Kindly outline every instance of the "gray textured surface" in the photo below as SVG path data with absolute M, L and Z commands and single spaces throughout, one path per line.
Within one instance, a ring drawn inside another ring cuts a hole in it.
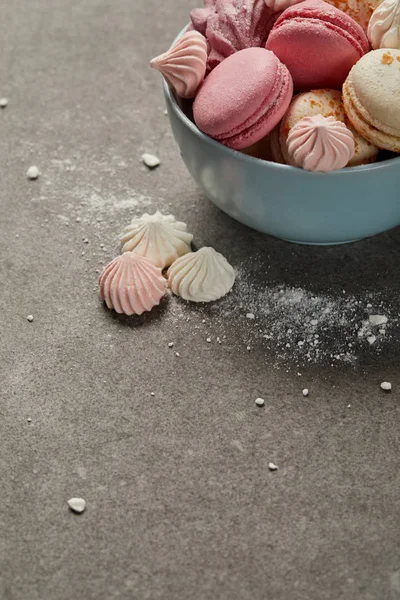
M 1 600 L 225 599 L 230 600 L 396 600 L 400 598 L 399 513 L 399 336 L 397 327 L 381 350 L 363 349 L 355 365 L 301 365 L 302 380 L 288 361 L 280 369 L 275 352 L 257 341 L 252 352 L 246 352 L 246 305 L 224 316 L 218 308 L 185 307 L 173 300 L 143 319 L 120 319 L 104 310 L 96 297 L 96 271 L 117 253 L 117 235 L 132 214 L 163 207 L 189 223 L 198 245 L 213 244 L 237 266 L 252 258 L 251 278 L 255 286 L 300 286 L 313 293 L 382 294 L 393 315 L 398 313 L 399 230 L 351 247 L 324 249 L 296 248 L 251 232 L 223 215 L 199 194 L 184 169 L 168 129 L 158 77 L 147 68 L 147 60 L 164 49 L 185 21 L 191 0 L 118 0 L 112 3 L 101 0 L 4 0 L 0 1 L 1 95 L 9 98 L 9 106 L 0 113 L 0 269 L 1 337 L 0 438 L 1 442 L 0 593 Z M 162 166 L 151 174 L 140 163 L 140 154 L 147 150 L 162 157 Z M 87 500 L 87 510 L 81 517 L 68 512 L 67 499 L 80 495 Z M 38 182 L 28 182 L 24 173 L 34 163 L 43 172 Z M 393 394 L 385 396 L 378 388 L 383 378 L 393 382 Z M 264 409 L 254 406 L 257 395 L 267 399 Z M 277 473 L 268 472 L 269 460 L 280 465 Z M 305 383 L 312 393 L 308 400 L 300 395 Z M 215 344 L 215 335 L 227 335 L 223 344 Z

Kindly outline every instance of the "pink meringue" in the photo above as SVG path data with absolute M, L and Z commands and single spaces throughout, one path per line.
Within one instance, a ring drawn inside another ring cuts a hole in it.
M 165 293 L 166 287 L 166 281 L 162 275 L 161 269 L 157 267 L 148 259 L 133 252 L 126 252 L 107 265 L 99 278 L 100 290 L 100 297 L 106 304 L 109 309 L 114 309 L 118 314 L 135 315 L 141 315 L 144 311 L 149 311 L 160 302 Z
M 207 43 L 205 37 L 197 31 L 188 31 L 165 53 L 153 59 L 150 63 L 151 67 L 156 69 L 161 72 L 169 85 L 175 92 L 179 96 L 183 98 L 194 98 L 198 89 L 205 77 L 207 61 Z
M 311 117 L 306 117 L 299 121 L 291 130 L 288 137 L 288 153 L 292 160 L 299 166 L 308 171 L 323 172 L 328 172 L 343 168 L 348 164 L 355 151 L 354 135 L 341 121 L 337 121 L 334 117 L 325 117 L 319 114 Z
M 240 50 L 252 47 L 264 47 L 269 33 L 276 18 L 275 13 L 266 5 L 265 0 L 209 0 L 205 2 L 205 8 L 192 11 L 191 16 L 193 27 L 205 35 L 210 49 L 207 66 L 208 70 L 212 70 L 227 57 Z
M 304 0 L 265 0 L 266 5 L 275 12 L 281 12 L 294 5 L 299 3 L 303 1 Z
M 216 0 L 204 0 L 204 8 L 196 8 L 191 11 L 190 16 L 194 29 L 206 36 L 207 20 L 211 13 L 215 12 L 215 8 Z

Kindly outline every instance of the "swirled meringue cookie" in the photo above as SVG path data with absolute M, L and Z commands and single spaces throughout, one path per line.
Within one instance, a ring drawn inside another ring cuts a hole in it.
M 266 5 L 275 12 L 281 12 L 294 5 L 299 3 L 303 1 L 304 0 L 265 0 Z
M 235 274 L 233 269 L 224 256 L 217 252 L 212 247 L 205 247 L 193 253 L 188 254 L 176 260 L 168 271 L 168 284 L 174 294 L 192 302 L 209 302 L 217 300 L 224 296 L 230 291 L 234 284 L 235 280 Z
M 296 164 L 289 155 L 287 145 L 287 141 L 291 130 L 299 121 L 305 117 L 311 117 L 318 114 L 327 117 L 333 117 L 337 120 L 343 122 L 347 127 L 353 133 L 355 141 L 355 152 L 347 166 L 350 167 L 373 163 L 377 160 L 378 154 L 378 148 L 366 140 L 353 128 L 346 115 L 344 108 L 340 91 L 325 89 L 321 89 L 299 94 L 293 98 L 292 102 L 280 125 L 274 129 L 270 136 L 270 148 L 272 159 L 277 162 L 296 166 Z
M 208 53 L 207 50 L 207 43 L 205 37 L 197 31 L 188 31 L 165 53 L 153 59 L 150 63 L 151 67 L 156 69 L 161 72 L 169 85 L 177 95 L 183 98 L 191 98 L 195 97 L 198 89 L 205 77 Z
M 382 4 L 375 10 L 370 20 L 368 30 L 368 37 L 373 48 L 374 49 L 388 48 L 389 49 L 400 49 L 400 0 L 384 0 Z
M 122 252 L 134 252 L 148 258 L 158 267 L 163 269 L 169 266 L 179 257 L 192 251 L 190 245 L 193 239 L 193 235 L 187 232 L 187 224 L 179 222 L 171 215 L 163 215 L 157 211 L 154 215 L 144 214 L 140 219 L 133 219 L 130 225 L 126 228 L 124 233 L 121 238 Z
M 162 275 L 161 269 L 157 267 L 148 259 L 133 252 L 123 254 L 112 261 L 104 270 L 99 277 L 100 291 L 100 297 L 106 304 L 109 309 L 114 309 L 118 314 L 135 315 L 141 315 L 144 311 L 149 311 L 155 306 L 159 304 L 166 291 L 166 281 Z
M 355 148 L 354 137 L 351 131 L 341 122 L 332 117 L 325 117 L 321 115 L 316 115 L 312 117 L 306 117 L 299 121 L 290 131 L 287 142 L 289 155 L 298 166 L 308 171 L 321 172 L 328 172 L 344 168 L 348 163 L 354 154 Z

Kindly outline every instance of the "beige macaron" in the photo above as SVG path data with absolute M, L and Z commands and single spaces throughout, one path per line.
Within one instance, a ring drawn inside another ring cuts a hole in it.
M 274 161 L 284 164 L 296 166 L 289 154 L 288 150 L 287 139 L 292 128 L 303 118 L 314 116 L 319 114 L 325 117 L 333 117 L 337 120 L 345 123 L 352 132 L 355 139 L 355 154 L 349 162 L 347 166 L 357 166 L 371 163 L 376 161 L 378 154 L 378 148 L 368 142 L 355 131 L 347 119 L 341 97 L 341 93 L 335 90 L 323 89 L 303 93 L 295 96 L 286 114 L 278 127 L 274 129 L 270 136 L 270 141 L 271 153 Z
M 380 148 L 395 152 L 400 154 L 400 50 L 378 49 L 365 55 L 351 70 L 343 88 L 343 95 L 345 111 L 350 121 L 359 134 Z

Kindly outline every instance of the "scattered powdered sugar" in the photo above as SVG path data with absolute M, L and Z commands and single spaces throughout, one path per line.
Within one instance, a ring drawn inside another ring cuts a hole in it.
M 273 362 L 278 369 L 281 365 L 294 367 L 307 364 L 322 364 L 334 366 L 345 363 L 354 366 L 364 352 L 379 353 L 391 337 L 391 328 L 398 323 L 397 313 L 391 314 L 390 308 L 379 294 L 366 291 L 357 296 L 346 293 L 315 293 L 303 288 L 256 282 L 247 269 L 237 269 L 237 279 L 232 292 L 218 302 L 194 308 L 190 305 L 171 295 L 168 304 L 167 317 L 177 320 L 184 319 L 194 311 L 201 318 L 207 312 L 216 335 L 226 343 L 241 343 L 243 350 L 261 348 L 273 357 Z M 196 324 L 193 332 L 203 334 L 202 325 Z
M 370 315 L 368 319 L 370 324 L 373 326 L 386 325 L 388 321 L 388 318 L 384 315 Z
M 388 335 L 389 320 L 387 314 L 388 309 L 381 300 L 366 293 L 359 297 L 344 293 L 340 295 L 316 294 L 304 289 L 296 287 L 252 283 L 242 270 L 238 275 L 236 287 L 231 295 L 221 302 L 220 310 L 227 320 L 239 309 L 243 315 L 254 314 L 255 319 L 250 322 L 243 320 L 247 326 L 248 334 L 244 342 L 253 346 L 256 341 L 263 340 L 266 347 L 276 352 L 278 356 L 285 361 L 296 360 L 311 362 L 342 362 L 353 363 L 357 361 L 360 345 L 364 343 L 379 345 Z M 389 323 L 394 323 L 398 318 L 391 318 Z
M 46 194 L 39 199 L 57 206 L 58 212 L 57 217 L 64 226 L 69 226 L 71 221 L 81 222 L 97 229 L 101 229 L 101 223 L 112 223 L 117 216 L 120 228 L 129 223 L 133 216 L 140 215 L 146 212 L 152 212 L 153 198 L 146 194 L 146 189 L 142 193 L 124 184 L 119 174 L 125 170 L 127 166 L 119 156 L 105 154 L 100 160 L 80 152 L 68 158 L 52 158 L 46 166 L 46 173 L 42 176 L 46 186 Z M 96 174 L 96 178 L 91 183 L 87 182 L 86 174 L 88 170 Z M 157 204 L 165 204 L 164 198 L 157 198 Z M 64 202 L 60 205 L 60 196 L 64 198 Z M 63 194 L 67 187 L 68 195 Z
M 76 190 L 75 194 L 81 202 L 81 208 L 85 214 L 100 216 L 103 215 L 110 217 L 123 211 L 145 210 L 153 204 L 152 198 L 138 193 L 134 191 L 125 194 L 123 197 L 112 194 L 107 194 L 103 193 L 99 190 L 81 191 Z

